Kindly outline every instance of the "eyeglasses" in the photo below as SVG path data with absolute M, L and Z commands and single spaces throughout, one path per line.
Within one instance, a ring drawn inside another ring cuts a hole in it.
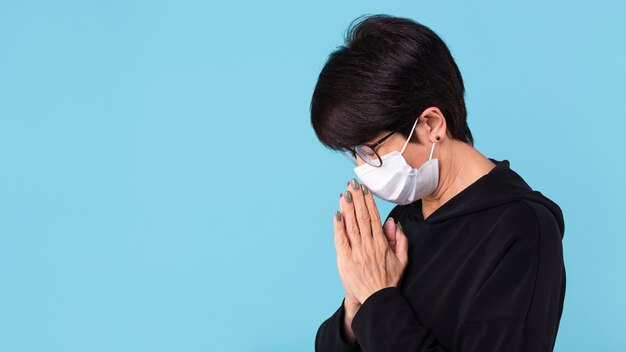
M 354 149 L 347 147 L 341 149 L 342 154 L 351 162 L 355 165 L 359 165 L 358 164 L 356 157 L 357 154 L 367 163 L 375 167 L 379 167 L 382 166 L 382 159 L 375 150 L 387 139 L 392 135 L 400 130 L 408 124 L 408 123 L 398 129 L 389 133 L 374 143 L 372 144 L 366 144 L 356 145 Z

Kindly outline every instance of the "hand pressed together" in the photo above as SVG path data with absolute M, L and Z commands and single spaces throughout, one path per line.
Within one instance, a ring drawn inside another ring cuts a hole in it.
M 346 192 L 340 195 L 340 210 L 334 215 L 334 233 L 338 270 L 349 300 L 362 303 L 373 293 L 383 288 L 390 287 L 397 287 L 408 263 L 408 240 L 401 227 L 394 222 L 391 217 L 382 227 L 380 216 L 372 194 L 365 185 L 360 185 L 356 179 L 352 179 Z

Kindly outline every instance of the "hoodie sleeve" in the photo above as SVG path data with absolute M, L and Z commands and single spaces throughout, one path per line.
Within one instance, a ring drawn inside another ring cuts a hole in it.
M 343 329 L 343 321 L 345 312 L 343 304 L 345 300 L 345 297 L 340 306 L 332 316 L 322 323 L 317 332 L 315 340 L 315 352 L 360 352 L 362 351 L 358 342 L 350 343 L 346 341 Z
M 506 245 L 492 271 L 483 279 L 481 285 L 461 314 L 461 320 L 455 336 L 454 346 L 443 348 L 430 328 L 424 326 L 403 292 L 398 287 L 386 287 L 374 293 L 363 302 L 352 322 L 352 329 L 361 347 L 367 352 L 437 352 L 448 351 L 479 352 L 502 351 L 519 352 L 552 351 L 560 317 L 560 300 L 564 292 L 564 268 L 562 261 L 560 234 L 553 218 L 544 212 L 539 219 L 528 205 L 522 205 L 506 216 L 507 220 L 497 225 L 501 231 L 495 236 L 506 236 Z

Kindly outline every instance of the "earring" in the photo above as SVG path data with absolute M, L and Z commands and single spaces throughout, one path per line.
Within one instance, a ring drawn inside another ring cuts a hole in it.
M 436 136 L 436 140 L 440 140 L 440 138 L 437 134 Z

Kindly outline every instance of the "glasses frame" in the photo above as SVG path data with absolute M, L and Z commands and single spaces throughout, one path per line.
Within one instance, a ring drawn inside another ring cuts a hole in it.
M 376 149 L 381 145 L 392 135 L 398 132 L 407 125 L 410 123 L 408 123 L 391 132 L 381 138 L 375 142 L 370 144 L 360 144 L 355 146 L 355 148 L 345 147 L 344 150 L 344 155 L 348 151 L 354 155 L 352 156 L 345 155 L 356 165 L 358 164 L 356 160 L 356 155 L 359 155 L 361 158 L 363 160 L 370 165 L 376 167 L 381 167 L 383 163 L 382 159 L 378 153 Z M 371 163 L 366 161 L 361 154 L 356 153 L 356 148 L 361 147 L 361 146 L 370 148 L 374 153 L 378 159 L 380 165 L 375 165 Z

